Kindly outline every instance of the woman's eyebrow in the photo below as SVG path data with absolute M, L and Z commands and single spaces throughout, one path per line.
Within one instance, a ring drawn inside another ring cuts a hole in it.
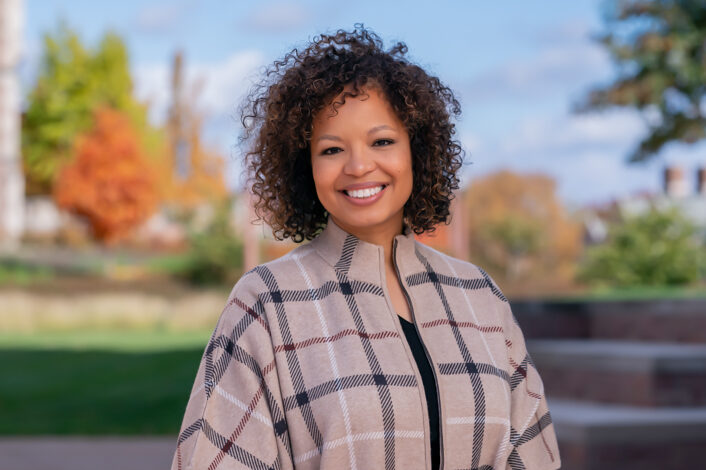
M 317 142 L 323 140 L 331 140 L 339 142 L 343 140 L 338 136 L 327 134 L 319 136 L 316 140 Z M 385 130 L 385 129 L 394 131 L 395 129 L 388 125 L 384 124 L 382 125 L 376 126 L 368 130 L 367 134 L 371 134 L 377 131 L 381 130 Z
M 338 141 L 342 141 L 342 139 L 340 137 L 332 135 L 327 134 L 323 134 L 325 135 L 322 135 L 316 139 L 317 142 L 325 139 L 329 140 Z
M 394 131 L 395 129 L 388 125 L 384 124 L 382 125 L 376 126 L 372 128 L 368 131 L 368 134 L 371 134 L 377 131 L 385 129 L 392 130 Z

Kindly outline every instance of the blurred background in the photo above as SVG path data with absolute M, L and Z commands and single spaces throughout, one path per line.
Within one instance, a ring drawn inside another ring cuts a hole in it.
M 266 225 L 254 225 L 240 159 L 238 105 L 265 66 L 316 35 L 361 23 L 379 33 L 388 47 L 399 39 L 408 45 L 411 58 L 455 90 L 464 110 L 456 134 L 467 154 L 461 184 L 452 207 L 452 223 L 420 238 L 428 245 L 486 268 L 510 299 L 545 385 L 565 469 L 692 469 L 706 446 L 706 8 L 704 0 L 589 0 L 529 2 L 377 2 L 361 0 L 352 5 L 313 0 L 292 2 L 0 0 L 0 372 L 0 459 L 4 469 L 53 468 L 164 468 L 169 465 L 182 415 L 203 349 L 231 288 L 246 269 L 289 252 L 294 243 L 275 241 Z

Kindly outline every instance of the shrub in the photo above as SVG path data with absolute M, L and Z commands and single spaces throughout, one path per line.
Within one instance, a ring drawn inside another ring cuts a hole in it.
M 621 286 L 656 285 L 680 285 L 692 283 L 703 277 L 705 264 L 703 240 L 699 239 L 695 227 L 676 210 L 662 211 L 653 209 L 645 214 L 631 217 L 621 223 L 610 227 L 607 240 L 602 244 L 588 249 L 579 273 L 579 279 L 594 284 L 604 284 Z
M 189 235 L 190 247 L 182 271 L 178 274 L 192 284 L 200 285 L 231 284 L 235 283 L 242 273 L 243 263 L 243 244 L 240 238 L 233 233 L 230 222 L 230 203 L 218 204 L 212 219 L 203 230 L 191 230 Z

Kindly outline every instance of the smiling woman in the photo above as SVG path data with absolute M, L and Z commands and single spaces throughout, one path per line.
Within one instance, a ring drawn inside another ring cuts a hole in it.
M 351 98 L 378 101 L 390 123 L 366 122 L 365 132 L 384 124 L 406 132 L 414 171 L 412 194 L 405 204 L 403 214 L 415 234 L 434 231 L 436 224 L 447 222 L 452 192 L 459 187 L 458 171 L 462 164 L 462 149 L 454 138 L 455 126 L 449 117 L 460 114 L 460 107 L 451 90 L 405 57 L 408 48 L 399 42 L 388 51 L 383 51 L 381 41 L 374 33 L 362 28 L 351 34 L 343 32 L 331 36 L 323 35 L 302 51 L 293 50 L 268 70 L 263 81 L 254 87 L 242 110 L 242 121 L 245 130 L 242 140 L 247 146 L 246 161 L 252 177 L 252 190 L 255 195 L 258 215 L 272 228 L 275 236 L 280 239 L 290 238 L 296 241 L 311 240 L 326 227 L 329 214 L 317 195 L 312 172 L 312 150 L 319 142 L 312 140 L 312 133 L 329 134 L 315 127 L 340 125 L 340 121 L 331 120 Z M 368 88 L 376 89 L 374 93 L 368 93 Z
M 400 42 L 386 52 L 376 34 L 362 28 L 319 37 L 302 51 L 294 50 L 272 66 L 243 107 L 244 141 L 251 146 L 246 156 L 258 213 L 281 239 L 310 240 L 283 257 L 252 269 L 236 283 L 205 351 L 186 410 L 172 469 L 444 469 L 460 468 L 553 470 L 561 464 L 554 430 L 540 377 L 526 350 L 524 338 L 505 297 L 485 271 L 471 263 L 446 256 L 417 241 L 414 237 L 448 221 L 452 191 L 457 188 L 462 153 L 450 117 L 461 112 L 452 91 L 405 57 L 407 47 Z

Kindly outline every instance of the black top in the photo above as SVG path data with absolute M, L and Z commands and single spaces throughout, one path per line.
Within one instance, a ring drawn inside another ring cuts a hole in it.
M 432 469 L 438 469 L 440 462 L 439 435 L 439 416 L 436 385 L 433 372 L 414 324 L 397 315 L 411 349 L 421 375 L 426 398 L 429 418 L 431 442 L 432 460 Z

